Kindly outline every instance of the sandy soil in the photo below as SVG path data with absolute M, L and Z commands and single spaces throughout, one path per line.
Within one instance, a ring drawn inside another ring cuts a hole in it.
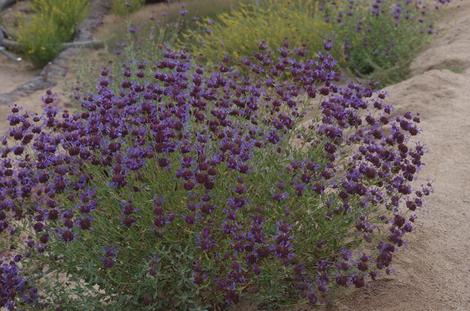
M 24 83 L 28 82 L 40 73 L 40 69 L 34 68 L 32 64 L 25 60 L 18 62 L 12 60 L 0 53 L 0 94 L 9 93 Z M 14 34 L 18 27 L 19 18 L 20 14 L 28 14 L 30 11 L 30 3 L 21 1 L 13 6 L 8 8 L 0 14 L 2 25 L 10 34 Z M 34 94 L 35 97 L 28 98 L 28 101 L 20 100 L 21 104 L 25 104 L 25 109 L 32 111 L 37 111 L 41 108 L 40 99 L 44 91 L 40 93 Z M 0 133 L 3 134 L 7 127 L 5 120 L 10 110 L 9 106 L 0 104 Z
M 38 74 L 39 70 L 34 69 L 32 65 L 26 61 L 16 62 L 9 59 L 7 57 L 0 53 L 0 94 L 9 92 L 11 91 L 21 84 L 28 81 Z M 19 18 L 20 14 L 28 14 L 30 11 L 30 4 L 26 2 L 18 2 L 18 3 L 2 12 L 0 14 L 1 25 L 7 30 L 9 34 L 15 34 L 15 32 L 18 28 Z
M 31 79 L 38 74 L 39 71 L 34 69 L 31 65 L 23 61 L 18 63 L 13 61 L 9 59 L 4 55 L 0 54 L 0 94 L 9 92 L 15 89 L 19 85 Z
M 40 70 L 34 69 L 31 65 L 24 61 L 17 63 L 0 54 L 0 94 L 7 93 L 13 90 L 20 85 L 29 81 L 39 74 Z M 36 96 L 30 98 L 26 101 L 21 100 L 21 102 L 25 104 L 25 108 L 31 111 L 35 111 L 41 108 L 40 101 L 41 95 L 45 92 L 41 90 L 41 94 L 32 94 Z M 10 110 L 9 106 L 0 104 L 0 133 L 4 133 L 7 128 L 7 124 L 4 122 Z

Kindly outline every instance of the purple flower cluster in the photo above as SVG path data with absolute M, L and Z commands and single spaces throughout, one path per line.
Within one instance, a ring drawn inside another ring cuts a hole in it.
M 15 310 L 18 304 L 18 299 L 23 303 L 31 303 L 37 300 L 37 289 L 29 285 L 27 281 L 21 276 L 19 268 L 16 263 L 20 261 L 20 256 L 16 256 L 14 260 L 8 263 L 4 262 L 0 265 L 0 307 L 9 310 Z
M 300 295 L 315 304 L 333 284 L 364 286 L 367 276 L 375 278 L 378 270 L 389 269 L 393 255 L 404 242 L 404 235 L 412 230 L 416 208 L 422 206 L 422 197 L 431 191 L 428 185 L 417 191 L 411 184 L 422 165 L 423 147 L 409 143 L 410 138 L 419 134 L 419 117 L 410 113 L 400 116 L 392 114 L 392 107 L 384 102 L 385 94 L 354 83 L 343 86 L 335 85 L 340 79 L 332 56 L 320 54 L 316 59 L 307 59 L 305 48 L 290 49 L 286 42 L 275 54 L 263 44 L 253 57 L 243 59 L 240 70 L 230 67 L 227 60 L 211 69 L 195 65 L 187 53 L 168 50 L 153 66 L 143 62 L 126 65 L 119 79 L 113 79 L 110 70 L 102 70 L 95 93 L 82 95 L 82 110 L 78 112 L 61 111 L 54 106 L 57 98 L 49 91 L 43 99 L 45 106 L 43 115 L 28 115 L 15 106 L 8 118 L 11 127 L 0 151 L 0 231 L 13 230 L 16 220 L 23 219 L 31 224 L 36 234 L 29 243 L 30 248 L 43 252 L 52 240 L 71 248 L 80 243 L 97 248 L 99 265 L 109 271 L 126 264 L 129 271 L 136 266 L 137 257 L 126 262 L 126 252 L 138 252 L 140 248 L 129 245 L 131 237 L 136 236 L 135 243 L 146 243 L 141 239 L 150 231 L 157 239 L 151 250 L 153 259 L 159 246 L 190 245 L 195 257 L 191 273 L 194 285 L 219 291 L 227 302 L 236 303 L 241 293 L 257 284 L 260 277 L 274 262 L 288 272 L 283 281 L 297 288 Z M 300 126 L 315 101 L 320 101 L 317 121 Z M 323 231 L 341 218 L 350 221 L 342 234 Z M 361 252 L 346 247 L 347 240 L 363 241 L 366 245 Z M 119 239 L 109 241 L 114 234 L 122 234 Z M 382 227 L 388 227 L 388 233 L 382 236 Z M 153 271 L 151 275 L 158 277 L 162 272 Z M 166 263 L 159 259 L 159 267 Z M 16 288 L 9 283 L 7 289 Z
M 117 248 L 115 247 L 106 247 L 103 249 L 103 253 L 102 262 L 104 268 L 109 269 L 113 267 L 115 263 L 117 256 Z

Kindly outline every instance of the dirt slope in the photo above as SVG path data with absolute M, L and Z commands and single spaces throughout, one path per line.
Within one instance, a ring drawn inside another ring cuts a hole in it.
M 432 46 L 421 54 L 414 62 L 412 66 L 415 77 L 388 88 L 392 101 L 400 111 L 419 111 L 422 115 L 423 141 L 430 151 L 424 159 L 427 165 L 421 176 L 433 177 L 435 192 L 429 200 L 426 209 L 421 212 L 415 234 L 410 237 L 408 248 L 397 257 L 396 266 L 397 273 L 389 278 L 370 284 L 366 290 L 353 292 L 336 306 L 335 310 L 366 311 L 470 311 L 470 0 L 455 2 L 441 24 L 441 35 L 433 42 Z

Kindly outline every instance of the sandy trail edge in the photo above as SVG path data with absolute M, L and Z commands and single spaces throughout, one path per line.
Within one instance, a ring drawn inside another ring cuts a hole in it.
M 338 303 L 334 310 L 349 311 L 426 311 L 470 311 L 470 134 L 470 0 L 457 1 L 446 13 L 441 25 L 442 35 L 435 40 L 432 45 L 417 58 L 411 66 L 415 76 L 405 81 L 387 88 L 391 100 L 400 112 L 411 111 L 420 112 L 422 117 L 423 141 L 430 152 L 425 156 L 426 168 L 421 172 L 423 177 L 433 177 L 435 192 L 428 201 L 427 207 L 420 212 L 416 232 L 410 236 L 408 247 L 396 257 L 396 274 L 388 278 L 372 283 L 363 291 L 355 291 Z

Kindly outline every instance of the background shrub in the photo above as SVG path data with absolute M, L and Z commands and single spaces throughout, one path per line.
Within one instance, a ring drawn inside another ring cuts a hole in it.
M 21 24 L 18 35 L 18 42 L 21 44 L 23 51 L 28 59 L 36 66 L 41 67 L 45 65 L 57 55 L 62 50 L 61 45 L 64 41 L 64 34 L 59 29 L 57 24 L 51 19 L 46 16 L 46 15 L 33 15 L 30 20 Z
M 427 7 L 424 2 L 415 0 L 372 0 L 326 1 L 300 0 L 294 1 L 263 0 L 246 4 L 240 8 L 220 15 L 212 19 L 204 19 L 197 29 L 192 29 L 185 34 L 181 46 L 190 45 L 193 53 L 210 62 L 221 59 L 226 55 L 235 58 L 256 51 L 256 42 L 266 40 L 269 46 L 277 46 L 286 38 L 298 45 L 305 44 L 314 53 L 321 50 L 325 41 L 331 40 L 332 53 L 344 69 L 349 70 L 352 75 L 378 82 L 382 85 L 393 83 L 403 79 L 407 76 L 410 62 L 419 52 L 433 31 L 432 24 L 432 3 Z
M 190 45 L 193 53 L 205 60 L 211 62 L 219 61 L 226 55 L 237 61 L 243 55 L 253 54 L 258 48 L 258 43 L 265 40 L 268 45 L 273 48 L 281 45 L 283 41 L 287 39 L 296 46 L 306 45 L 312 53 L 322 49 L 324 41 L 332 28 L 316 14 L 316 1 L 288 1 L 270 0 L 268 1 L 259 1 L 258 5 L 253 2 L 249 4 L 243 4 L 240 8 L 220 14 L 214 20 L 210 18 L 204 19 L 198 26 L 199 30 L 191 30 L 183 35 L 182 45 Z
M 63 37 L 71 37 L 75 32 L 77 26 L 86 15 L 89 2 L 88 0 L 33 0 L 33 9 L 35 13 L 48 15 L 50 19 L 52 19 L 63 32 Z
M 67 42 L 73 39 L 77 27 L 86 15 L 88 6 L 88 0 L 33 0 L 33 14 L 21 22 L 18 34 L 18 42 L 21 44 L 26 55 L 35 65 L 42 66 L 46 64 L 56 56 L 61 51 L 61 43 Z
M 372 1 L 368 0 L 350 1 L 351 2 L 341 1 L 335 5 L 330 2 L 322 11 L 326 19 L 335 26 L 332 36 L 337 44 L 341 45 L 345 55 L 346 65 L 355 75 L 379 82 L 383 85 L 397 82 L 407 77 L 410 63 L 419 52 L 432 33 L 432 19 L 431 12 L 419 1 L 395 0 Z

